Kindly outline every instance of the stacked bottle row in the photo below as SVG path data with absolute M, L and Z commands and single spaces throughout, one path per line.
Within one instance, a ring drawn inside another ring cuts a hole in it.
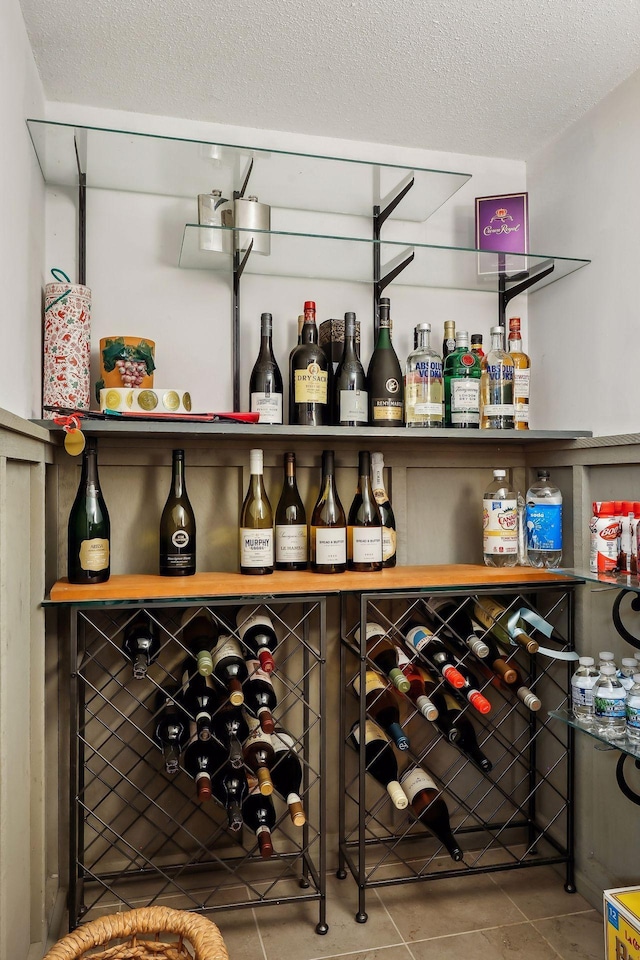
M 640 651 L 633 657 L 622 658 L 620 669 L 616 666 L 614 652 L 600 651 L 597 667 L 593 657 L 580 657 L 578 668 L 571 679 L 571 704 L 573 717 L 603 736 L 617 741 L 625 739 L 634 744 L 640 743 Z
M 529 429 L 530 358 L 523 352 L 519 317 L 510 320 L 509 351 L 503 349 L 504 330 L 500 325 L 491 329 L 491 348 L 485 357 L 481 335 L 473 335 L 471 350 L 468 331 L 455 332 L 455 322 L 446 321 L 442 356 L 430 346 L 431 324 L 421 322 L 414 329 L 414 350 L 408 355 L 403 372 L 391 338 L 390 299 L 380 298 L 377 339 L 366 374 L 358 353 L 356 313 L 345 312 L 343 353 L 335 372 L 327 354 L 318 341 L 315 301 L 306 301 L 297 344 L 289 356 L 289 424 L 309 426 L 329 425 L 444 428 Z M 284 395 L 283 378 L 272 348 L 272 314 L 261 314 L 261 348 L 251 373 L 249 389 L 250 411 L 260 413 L 260 423 L 284 423 Z
M 638 529 L 640 518 L 640 501 L 623 500 L 619 501 L 593 501 L 593 515 L 590 522 L 590 573 L 618 573 L 638 575 L 638 546 L 640 535 Z
M 197 800 L 202 803 L 212 798 L 226 810 L 229 830 L 238 831 L 245 824 L 255 833 L 263 859 L 273 854 L 272 831 L 278 819 L 272 797 L 274 789 L 287 804 L 292 823 L 300 828 L 306 821 L 301 796 L 303 769 L 297 740 L 273 717 L 279 703 L 271 676 L 275 666 L 273 656 L 278 640 L 271 618 L 266 610 L 247 605 L 236 612 L 236 631 L 206 608 L 184 612 L 178 638 L 187 655 L 178 670 L 179 684 L 158 689 L 155 705 L 153 738 L 163 754 L 165 773 L 174 776 L 182 770 L 194 780 Z M 133 678 L 142 680 L 161 650 L 157 623 L 144 612 L 135 617 L 123 632 L 122 650 L 132 664 Z

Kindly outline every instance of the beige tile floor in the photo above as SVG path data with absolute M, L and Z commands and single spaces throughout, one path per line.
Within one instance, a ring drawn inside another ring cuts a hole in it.
M 317 903 L 306 903 L 267 906 L 213 914 L 213 918 L 220 928 L 232 960 L 327 960 L 339 957 L 348 960 L 504 960 L 602 960 L 604 953 L 602 916 L 578 894 L 565 894 L 560 876 L 548 866 L 496 874 L 408 884 L 367 891 L 368 922 L 356 924 L 357 889 L 351 877 L 341 882 L 333 876 L 328 878 L 327 907 L 328 933 L 324 936 L 316 935 Z

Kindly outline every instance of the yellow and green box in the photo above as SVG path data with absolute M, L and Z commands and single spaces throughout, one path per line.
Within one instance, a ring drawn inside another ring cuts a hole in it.
M 640 887 L 635 886 L 613 889 L 604 891 L 605 956 L 606 960 L 640 960 Z

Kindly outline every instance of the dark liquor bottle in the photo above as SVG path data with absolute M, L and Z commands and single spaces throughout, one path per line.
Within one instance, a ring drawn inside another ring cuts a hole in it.
M 368 659 L 372 661 L 378 670 L 387 676 L 392 683 L 399 691 L 404 693 L 408 692 L 409 684 L 399 667 L 399 650 L 386 633 L 383 626 L 375 622 L 367 622 L 365 629 L 366 652 Z M 356 643 L 360 644 L 360 630 L 358 627 L 354 636 Z
M 481 367 L 479 358 L 469 350 L 469 336 L 467 331 L 460 331 L 456 336 L 456 349 L 448 355 L 444 363 L 445 407 L 445 427 L 480 429 L 480 387 Z
M 160 650 L 160 643 L 157 624 L 145 612 L 141 612 L 124 628 L 122 643 L 123 653 L 132 661 L 132 671 L 134 679 L 142 679 L 146 676 L 148 667 L 154 662 Z
M 400 668 L 409 684 L 409 688 L 406 692 L 406 696 L 413 702 L 416 707 L 425 718 L 431 721 L 435 721 L 438 716 L 438 709 L 428 694 L 423 677 L 416 666 L 400 651 L 398 662 Z
M 183 760 L 184 770 L 193 777 L 196 783 L 197 797 L 198 801 L 202 802 L 211 798 L 212 794 L 212 778 L 219 769 L 225 762 L 227 758 L 223 747 L 214 738 L 204 741 L 199 739 L 195 730 L 195 725 L 191 725 L 193 731 L 192 736 L 185 750 Z
M 247 781 L 244 771 L 232 768 L 227 761 L 212 776 L 212 788 L 213 794 L 220 804 L 226 808 L 229 828 L 234 832 L 241 829 L 243 824 L 242 807 L 243 802 L 248 792 Z
M 356 345 L 356 314 L 348 311 L 345 316 L 344 346 L 342 356 L 337 368 L 334 381 L 335 387 L 335 406 L 337 423 L 341 426 L 359 426 L 368 423 L 368 401 L 367 384 L 364 370 L 358 355 Z
M 347 528 L 345 514 L 336 489 L 334 455 L 333 451 L 324 450 L 322 457 L 322 482 L 320 492 L 311 518 L 310 539 L 311 571 L 319 573 L 335 574 L 345 572 L 347 564 Z
M 272 740 L 270 735 L 265 733 L 258 722 L 252 720 L 250 724 L 250 731 L 243 745 L 243 753 L 245 764 L 256 775 L 260 791 L 265 796 L 271 795 L 273 791 L 273 783 L 271 777 L 270 769 L 273 764 L 275 754 Z
M 196 726 L 198 737 L 203 740 L 209 740 L 212 734 L 213 718 L 220 704 L 220 696 L 210 676 L 204 676 L 196 671 L 194 672 L 194 658 L 188 658 L 182 666 L 182 704 Z
M 306 513 L 298 489 L 296 479 L 296 465 L 295 452 L 284 453 L 284 481 L 282 491 L 275 515 L 275 563 L 276 569 L 293 571 L 306 569 L 308 558 L 308 543 Z
M 171 489 L 161 516 L 160 531 L 159 571 L 161 576 L 185 576 L 194 575 L 196 571 L 196 526 L 195 517 L 186 491 L 184 450 L 173 450 Z
M 371 466 L 370 455 L 367 451 L 359 451 L 359 457 L 357 490 L 349 511 L 348 522 L 348 569 L 364 572 L 373 572 L 382 570 L 382 522 L 380 512 L 372 489 L 370 475 Z
M 398 705 L 383 677 L 375 671 L 367 669 L 365 677 L 365 697 L 367 713 L 391 738 L 399 750 L 403 751 L 409 749 L 409 740 L 400 725 L 400 718 Z M 358 674 L 354 679 L 353 687 L 356 694 L 360 696 L 360 678 Z
M 422 769 L 418 767 L 413 767 L 404 772 L 400 782 L 408 798 L 411 810 L 415 817 L 445 846 L 453 860 L 457 862 L 462 861 L 463 853 L 452 833 L 446 804 L 432 778 Z
M 274 555 L 273 516 L 271 506 L 264 487 L 263 476 L 263 450 L 253 448 L 250 452 L 250 477 L 248 490 L 241 510 L 240 527 L 240 572 L 244 574 L 257 575 L 272 574 L 274 569 Z
M 408 799 L 399 782 L 397 761 L 389 739 L 383 730 L 373 721 L 367 720 L 365 726 L 364 746 L 366 769 L 387 791 L 396 809 L 405 809 L 408 805 Z M 360 726 L 357 722 L 351 729 L 348 739 L 349 744 L 359 753 L 362 739 Z
M 250 791 L 244 802 L 242 810 L 243 819 L 246 826 L 256 834 L 261 857 L 266 860 L 273 855 L 272 832 L 276 822 L 276 816 L 272 801 L 269 796 L 265 796 L 256 785 Z
M 272 655 L 278 645 L 278 639 L 274 628 L 272 619 L 264 608 L 256 607 L 252 604 L 247 604 L 240 609 L 236 616 L 236 621 L 240 638 L 243 644 L 251 655 L 259 660 L 261 668 L 267 673 L 271 673 L 274 669 L 275 665 Z
M 178 636 L 179 641 L 190 654 L 194 661 L 193 666 L 188 668 L 190 674 L 196 671 L 204 676 L 210 675 L 213 671 L 213 664 L 211 652 L 216 643 L 218 635 L 218 627 L 208 610 L 202 608 L 194 614 L 192 610 L 185 611 L 181 620 L 181 630 Z
M 271 772 L 272 778 L 275 788 L 288 805 L 290 817 L 294 825 L 299 827 L 305 825 L 306 819 L 300 794 L 302 779 L 302 767 L 295 746 L 295 742 L 292 736 L 279 726 L 275 731 L 272 737 L 275 754 L 274 762 Z
M 187 717 L 177 704 L 177 691 L 166 689 L 160 689 L 156 695 L 154 716 L 155 720 L 154 739 L 162 750 L 164 760 L 165 772 L 170 775 L 175 775 L 179 770 L 179 763 L 181 751 L 189 736 Z
M 371 455 L 373 493 L 379 508 L 382 522 L 383 562 L 383 567 L 395 567 L 397 559 L 396 554 L 397 539 L 396 534 L 396 524 L 393 510 L 386 491 L 384 481 L 384 464 L 383 453 L 376 452 Z
M 454 688 L 461 689 L 466 685 L 463 677 L 457 668 L 457 661 L 440 640 L 424 625 L 411 626 L 406 635 L 405 645 L 412 651 L 417 651 L 424 660 Z
M 249 389 L 250 395 L 250 411 L 260 413 L 259 422 L 266 424 L 283 424 L 283 383 L 282 376 L 273 352 L 272 343 L 272 315 L 264 312 L 261 316 L 261 341 L 259 353 L 251 373 Z
M 388 298 L 381 298 L 379 309 L 379 328 L 377 340 L 370 362 L 367 377 L 369 392 L 369 423 L 374 426 L 403 427 L 404 397 L 403 376 L 399 361 L 391 341 L 390 302 Z
M 97 440 L 89 436 L 84 450 L 80 483 L 69 517 L 68 526 L 68 579 L 71 584 L 95 584 L 107 581 L 110 575 L 110 526 L 109 515 L 100 489 L 97 464 Z
M 244 701 L 242 685 L 247 676 L 247 668 L 243 657 L 240 642 L 232 635 L 220 635 L 217 644 L 212 651 L 213 671 L 215 676 L 227 692 L 230 703 L 234 706 L 240 706 Z
M 256 660 L 250 660 L 246 663 L 248 674 L 244 682 L 245 707 L 250 714 L 258 720 L 263 731 L 268 734 L 272 734 L 275 728 L 275 722 L 271 713 L 277 707 L 277 697 L 270 676 L 260 668 L 260 663 Z
M 217 738 L 224 744 L 228 751 L 229 761 L 234 768 L 241 768 L 244 762 L 242 745 L 249 733 L 249 729 L 242 711 L 241 707 L 234 707 L 227 701 L 215 714 L 213 718 L 213 730 Z
M 302 332 L 302 343 L 291 353 L 290 366 L 289 423 L 293 425 L 314 426 L 329 424 L 329 396 L 330 378 L 329 361 L 325 352 L 319 345 L 314 302 L 306 301 L 304 307 L 305 320 Z

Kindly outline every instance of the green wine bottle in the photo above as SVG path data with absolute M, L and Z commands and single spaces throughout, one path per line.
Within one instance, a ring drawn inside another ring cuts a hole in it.
M 185 473 L 184 450 L 178 449 L 173 451 L 171 489 L 161 516 L 160 533 L 159 571 L 161 576 L 183 576 L 194 575 L 196 571 L 196 527 L 195 516 L 188 497 L 185 481 Z
M 70 512 L 68 524 L 68 579 L 71 584 L 95 584 L 107 581 L 110 575 L 110 524 L 109 515 L 100 489 L 97 465 L 97 438 L 90 437 L 87 441 L 83 456 L 81 479 L 76 497 Z

